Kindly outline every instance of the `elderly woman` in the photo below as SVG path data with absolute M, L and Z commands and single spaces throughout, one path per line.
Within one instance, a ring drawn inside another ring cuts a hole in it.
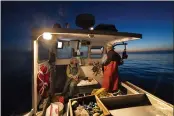
M 75 87 L 76 87 L 79 81 L 80 68 L 78 64 L 78 62 L 76 58 L 72 58 L 70 61 L 70 64 L 68 65 L 66 70 L 67 78 L 66 85 L 65 83 L 64 89 L 62 94 L 66 97 L 72 98 L 74 94 Z M 69 95 L 68 93 L 69 91 Z

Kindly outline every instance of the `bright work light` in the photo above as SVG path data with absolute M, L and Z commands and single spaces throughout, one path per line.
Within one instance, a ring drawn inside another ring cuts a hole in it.
M 52 38 L 52 37 L 51 33 L 47 32 L 44 32 L 43 35 L 43 39 L 47 40 L 51 40 Z
M 90 30 L 94 30 L 93 26 L 92 28 L 91 26 Z

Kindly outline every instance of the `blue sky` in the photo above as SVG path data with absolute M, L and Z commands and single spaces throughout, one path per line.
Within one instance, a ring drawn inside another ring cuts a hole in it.
M 118 30 L 122 32 L 132 32 L 139 33 L 143 34 L 143 38 L 141 40 L 128 42 L 128 50 L 132 51 L 136 51 L 140 50 L 141 51 L 154 50 L 173 49 L 173 26 L 174 18 L 173 20 L 174 12 L 174 2 L 119 2 L 117 1 L 109 2 L 58 2 L 60 1 L 55 2 L 28 2 L 2 2 L 2 16 L 1 25 L 2 33 L 1 31 L 2 37 L 2 49 L 14 49 L 31 50 L 31 27 L 52 27 L 54 23 L 67 22 L 69 22 L 71 28 L 77 28 L 75 25 L 75 19 L 78 14 L 83 13 L 90 13 L 95 15 L 96 21 L 96 25 L 102 23 L 115 24 Z

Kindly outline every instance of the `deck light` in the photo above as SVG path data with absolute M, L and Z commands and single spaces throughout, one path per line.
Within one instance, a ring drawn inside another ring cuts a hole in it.
M 92 28 L 91 26 L 90 30 L 94 30 L 93 26 Z
M 43 39 L 47 40 L 51 40 L 52 38 L 52 37 L 51 33 L 47 32 L 44 32 L 43 35 Z

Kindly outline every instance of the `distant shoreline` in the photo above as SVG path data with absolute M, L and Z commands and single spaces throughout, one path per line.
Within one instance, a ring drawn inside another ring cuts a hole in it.
M 139 51 L 137 52 L 127 51 L 128 54 L 147 54 L 145 53 L 152 54 L 157 54 L 162 53 L 166 54 L 171 53 L 171 54 L 174 53 L 174 50 L 169 50 L 171 51 L 167 50 L 165 51 Z M 123 52 L 119 52 L 117 53 L 121 53 Z
M 156 53 L 154 54 L 159 53 L 167 53 L 165 54 L 170 53 L 174 53 L 174 50 L 163 50 L 159 51 L 127 51 L 128 54 L 142 54 L 149 53 L 151 54 Z M 1 49 L 1 54 L 4 55 L 2 53 L 6 52 L 9 53 L 7 52 L 20 53 L 31 53 L 32 51 L 23 50 L 13 49 Z M 122 54 L 123 53 L 119 51 L 115 51 L 117 52 Z

